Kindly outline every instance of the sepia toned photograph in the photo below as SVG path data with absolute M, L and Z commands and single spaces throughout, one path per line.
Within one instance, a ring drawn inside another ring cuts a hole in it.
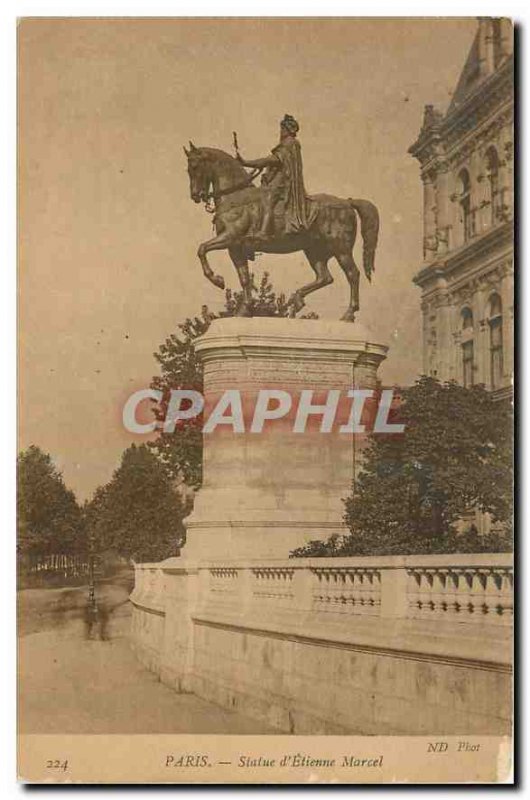
M 18 416 L 17 505 L 18 779 L 28 783 L 278 784 L 509 783 L 513 747 L 514 24 L 502 17 L 201 17 L 25 17 L 18 20 Z

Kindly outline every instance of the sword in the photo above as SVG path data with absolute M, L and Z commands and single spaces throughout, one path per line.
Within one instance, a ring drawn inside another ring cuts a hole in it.
M 235 150 L 236 154 L 239 154 L 239 150 L 238 143 L 237 134 L 234 130 L 233 133 L 233 143 Z

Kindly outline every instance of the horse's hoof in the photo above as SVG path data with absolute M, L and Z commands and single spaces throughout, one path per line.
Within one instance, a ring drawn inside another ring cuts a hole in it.
M 217 287 L 222 290 L 226 289 L 225 288 L 225 282 L 223 278 L 221 276 L 217 275 L 213 275 L 211 279 L 211 282 Z
M 355 320 L 355 312 L 349 309 L 345 313 L 341 318 L 342 321 L 354 322 Z
M 300 293 L 294 292 L 288 301 L 288 305 L 291 309 L 293 316 L 298 312 L 304 308 L 305 304 L 304 300 Z

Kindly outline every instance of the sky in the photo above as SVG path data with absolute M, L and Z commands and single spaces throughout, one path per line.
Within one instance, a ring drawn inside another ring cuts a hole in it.
M 381 229 L 373 284 L 361 277 L 359 322 L 391 350 L 379 373 L 385 384 L 410 383 L 421 373 L 420 291 L 412 282 L 422 259 L 422 189 L 418 164 L 406 151 L 418 135 L 426 102 L 446 109 L 474 37 L 476 22 L 473 18 L 311 19 L 55 19 L 22 19 L 19 30 L 19 447 L 36 444 L 49 453 L 81 501 L 110 478 L 131 438 L 121 424 L 122 403 L 131 391 L 148 385 L 158 366 L 152 354 L 186 317 L 197 313 L 205 302 L 214 312 L 223 306 L 223 294 L 204 279 L 196 254 L 199 243 L 211 237 L 211 217 L 191 201 L 183 145 L 214 146 L 232 153 L 232 131 L 237 130 L 240 150 L 248 159 L 266 155 L 277 142 L 279 121 L 288 112 L 299 120 L 306 190 L 372 200 L 380 211 Z M 254 262 L 257 277 L 267 270 L 276 289 L 289 294 L 313 277 L 302 253 L 287 256 L 263 255 Z M 336 283 L 307 298 L 307 308 L 324 318 L 339 319 L 348 304 L 347 281 L 335 261 L 329 264 Z M 210 262 L 232 288 L 239 286 L 227 252 L 210 254 Z M 360 237 L 354 253 L 361 264 Z

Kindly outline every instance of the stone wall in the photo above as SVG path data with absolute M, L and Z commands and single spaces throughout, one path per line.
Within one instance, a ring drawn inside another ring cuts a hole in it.
M 177 691 L 187 691 L 260 719 L 284 732 L 304 733 L 411 734 L 508 734 L 511 714 L 511 642 L 513 577 L 510 554 L 318 559 L 193 564 L 181 558 L 136 566 L 136 581 L 133 595 L 133 644 L 141 660 Z

